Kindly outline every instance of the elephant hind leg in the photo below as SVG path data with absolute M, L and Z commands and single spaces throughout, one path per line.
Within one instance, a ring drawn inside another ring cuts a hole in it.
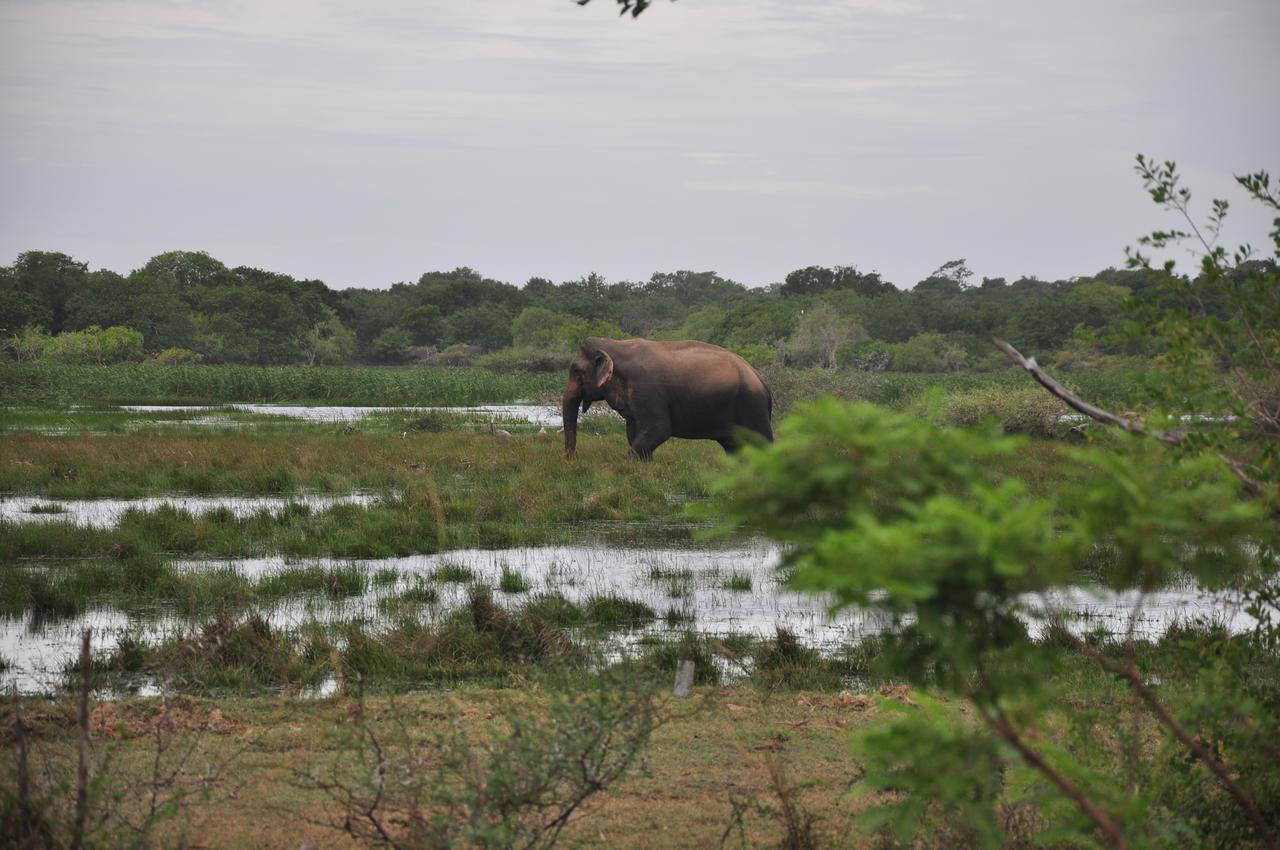
M 727 454 L 736 454 L 740 448 L 740 443 L 735 437 L 731 436 L 716 438 L 716 442 L 718 442 Z

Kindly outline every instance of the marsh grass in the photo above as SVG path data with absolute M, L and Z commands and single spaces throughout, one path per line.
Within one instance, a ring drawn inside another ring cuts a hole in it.
M 664 613 L 662 617 L 664 623 L 668 628 L 673 629 L 691 626 L 696 622 L 696 612 L 687 608 L 680 608 L 673 606 L 669 606 Z
M 399 572 L 393 568 L 380 568 L 374 572 L 371 578 L 371 584 L 375 587 L 382 588 L 395 585 L 399 579 Z
M 946 395 L 961 396 L 967 393 L 995 396 L 1007 391 L 1018 391 L 1028 386 L 1028 379 L 1022 372 L 1011 368 L 996 372 L 929 373 L 869 372 L 846 369 L 799 369 L 775 366 L 764 370 L 775 398 L 775 409 L 784 414 L 797 403 L 829 394 L 845 401 L 862 401 L 902 409 L 931 391 L 940 391 Z M 1068 379 L 1088 400 L 1106 407 L 1131 403 L 1140 391 L 1138 380 L 1131 372 L 1122 369 L 1104 372 L 1072 372 Z
M 464 565 L 451 562 L 443 562 L 432 571 L 431 578 L 437 582 L 450 583 L 471 583 L 475 578 L 475 572 Z
M 353 405 L 464 405 L 491 402 L 513 402 L 551 392 L 564 382 L 562 375 L 546 373 L 495 373 L 477 369 L 419 367 L 409 368 L 340 367 L 166 366 L 123 364 L 111 366 L 76 366 L 39 362 L 31 363 L 0 363 L 0 404 L 19 405 L 82 404 L 87 403 L 211 404 L 223 402 L 284 402 Z
M 61 514 L 67 512 L 64 506 L 52 503 L 45 503 L 43 504 L 34 504 L 27 508 L 26 512 L 31 514 L 44 515 L 48 515 Z
M 413 616 L 417 609 L 425 605 L 436 605 L 439 601 L 439 589 L 419 576 L 412 585 L 393 595 L 380 598 L 377 603 L 378 611 L 385 616 L 394 617 Z
M 639 643 L 640 654 L 635 663 L 639 669 L 652 671 L 657 675 L 674 675 L 679 663 L 686 660 L 693 661 L 695 666 L 694 683 L 698 685 L 718 685 L 722 680 L 722 672 L 716 658 L 714 639 L 691 630 L 687 630 L 675 638 L 648 634 Z
M 340 599 L 364 594 L 369 586 L 369 578 L 366 571 L 357 566 L 351 565 L 334 568 L 326 568 L 315 566 L 287 568 L 260 578 L 255 586 L 256 595 L 260 600 L 267 601 L 284 597 L 312 594 L 322 595 L 332 599 Z
M 748 592 L 752 590 L 753 586 L 753 579 L 751 575 L 746 573 L 734 573 L 726 578 L 721 585 L 722 589 L 737 592 Z
M 650 625 L 656 618 L 656 612 L 648 605 L 640 601 L 611 593 L 589 597 L 583 605 L 584 620 L 599 629 L 606 631 L 612 631 L 634 629 Z
M 511 570 L 508 566 L 504 565 L 500 577 L 498 585 L 499 590 L 507 594 L 518 594 L 526 592 L 530 589 L 530 583 L 519 573 Z

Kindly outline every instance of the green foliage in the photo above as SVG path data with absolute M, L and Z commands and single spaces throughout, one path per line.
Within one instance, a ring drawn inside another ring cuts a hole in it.
M 961 347 L 941 334 L 933 333 L 922 333 L 905 342 L 895 345 L 892 350 L 892 367 L 896 370 L 908 372 L 950 372 L 959 371 L 966 361 L 966 353 Z
M 563 349 L 575 354 L 584 339 L 591 336 L 597 336 L 618 339 L 624 339 L 630 336 L 613 322 L 598 320 L 571 320 L 561 324 L 557 331 L 557 338 Z
M 863 740 L 858 751 L 870 787 L 911 793 L 870 814 L 871 821 L 909 831 L 929 805 L 939 806 L 963 840 L 990 847 L 1001 841 L 990 814 L 1008 752 L 997 757 L 991 732 L 1007 728 L 1015 739 L 1030 733 L 1037 715 L 1054 711 L 1059 695 L 1047 675 L 1044 647 L 1031 639 L 1024 624 L 1055 591 L 1074 584 L 1087 554 L 1104 544 L 1116 554 L 1105 580 L 1114 587 L 1151 589 L 1188 574 L 1206 587 L 1241 586 L 1272 562 L 1271 549 L 1257 550 L 1274 533 L 1261 503 L 1237 499 L 1237 482 L 1217 459 L 1181 457 L 1153 441 L 1131 438 L 1115 445 L 1070 450 L 1079 479 L 1060 491 L 1032 496 L 1020 482 L 999 479 L 1000 460 L 1022 449 L 1020 439 L 989 432 L 941 429 L 917 417 L 829 400 L 801 406 L 781 426 L 773 446 L 746 448 L 739 463 L 714 488 L 729 523 L 749 527 L 788 545 L 782 566 L 794 588 L 829 594 L 836 604 L 883 611 L 900 634 L 887 656 L 896 677 L 969 700 L 989 723 L 986 731 L 916 714 Z M 1110 785 L 1107 749 L 1078 755 L 1037 742 L 1049 769 L 1079 785 L 1135 843 L 1139 825 L 1154 817 L 1149 797 Z M 1058 786 L 1047 772 L 1031 771 L 1028 781 L 1049 798 Z M 1240 779 L 1257 793 L 1272 786 L 1274 768 Z M 1160 811 L 1169 829 L 1184 829 L 1183 808 Z M 1248 688 L 1245 676 L 1222 674 L 1219 687 Z M 1069 805 L 1051 816 L 1078 827 L 1075 808 Z M 1253 763 L 1248 753 L 1223 749 L 1227 762 Z M 1265 715 L 1277 705 L 1236 699 Z
M 0 271 L 0 330 L 16 357 L 24 354 L 12 344 L 28 326 L 47 336 L 117 325 L 141 333 L 151 353 L 173 348 L 195 351 L 209 364 L 398 363 L 428 347 L 464 346 L 488 353 L 508 348 L 562 354 L 588 336 L 702 339 L 745 353 L 760 366 L 790 337 L 791 359 L 831 366 L 839 351 L 865 336 L 884 344 L 904 343 L 921 334 L 944 336 L 948 345 L 908 347 L 901 369 L 988 368 L 989 355 L 978 353 L 973 343 L 995 333 L 1044 356 L 1066 345 L 1079 330 L 1101 336 L 1116 330 L 1116 299 L 1149 297 L 1157 282 L 1148 272 L 1105 270 L 1092 277 L 1054 282 L 985 280 L 980 287 L 967 285 L 968 268 L 956 260 L 910 291 L 900 291 L 875 273 L 862 273 L 850 266 L 802 268 L 772 286 L 752 290 L 711 272 L 658 272 L 646 281 L 610 283 L 596 273 L 559 283 L 534 278 L 522 290 L 465 268 L 424 273 L 415 283 L 397 283 L 386 289 L 330 290 L 324 283 L 247 267 L 231 268 L 202 252 L 176 251 L 161 254 L 126 276 L 107 270 L 88 272 L 84 264 L 60 253 L 26 252 Z M 881 357 L 850 361 L 856 368 L 883 369 L 889 362 Z M 796 335 L 797 326 L 806 316 L 815 329 Z M 828 310 L 839 322 L 817 322 Z
M 750 344 L 731 349 L 758 369 L 764 368 L 773 364 L 777 358 L 777 350 L 771 346 Z
M 192 365 L 200 363 L 203 359 L 203 355 L 189 349 L 172 347 L 161 350 L 149 358 L 148 362 L 155 365 L 175 366 L 180 365 Z
M 854 793 L 858 796 L 879 792 L 887 801 L 866 810 L 856 821 L 865 831 L 889 830 L 894 838 L 908 846 L 918 836 L 928 839 L 930 847 L 998 848 L 1005 846 L 1003 833 L 996 823 L 997 804 L 1003 790 L 1004 756 L 992 735 L 976 732 L 958 723 L 945 704 L 919 691 L 911 694 L 912 706 L 887 698 L 877 698 L 877 706 L 886 714 L 854 736 L 853 749 L 865 772 Z
M 790 365 L 836 368 L 837 352 L 866 338 L 866 332 L 857 317 L 841 315 L 829 304 L 819 304 L 801 314 L 794 331 L 781 346 L 782 358 Z
M 515 319 L 512 324 L 513 344 L 518 347 L 547 349 L 557 345 L 561 342 L 560 328 L 566 317 L 544 307 L 526 307 Z
M 513 347 L 487 353 L 474 358 L 471 363 L 476 367 L 496 372 L 553 372 L 560 376 L 565 370 L 570 357 L 558 344 L 552 348 L 531 348 Z
M 391 327 L 381 332 L 373 341 L 371 347 L 371 352 L 375 362 L 386 364 L 395 364 L 404 362 L 408 357 L 408 349 L 410 345 L 410 338 L 408 332 L 398 327 Z
M 1139 239 L 1139 249 L 1129 251 L 1131 267 L 1155 274 L 1155 284 L 1132 298 L 1126 337 L 1159 354 L 1144 380 L 1148 404 L 1154 409 L 1148 423 L 1164 430 L 1178 426 L 1177 418 L 1190 413 L 1235 417 L 1230 428 L 1197 428 L 1178 444 L 1184 451 L 1212 453 L 1231 458 L 1271 503 L 1280 511 L 1280 272 L 1280 226 L 1273 234 L 1272 257 L 1257 260 L 1247 244 L 1230 253 L 1219 243 L 1228 202 L 1213 200 L 1207 220 L 1198 228 L 1191 212 L 1191 191 L 1181 184 L 1174 162 L 1159 163 L 1139 155 L 1136 169 L 1153 201 L 1180 219 L 1180 228 L 1153 232 Z M 1157 275 L 1143 249 L 1164 250 L 1187 246 L 1200 260 L 1197 277 L 1178 275 L 1173 259 L 1165 262 Z M 1251 197 L 1280 220 L 1280 196 L 1273 192 L 1266 171 L 1235 178 Z
M 75 365 L 138 362 L 143 359 L 143 336 L 130 328 L 115 326 L 104 329 L 92 326 L 82 331 L 69 331 L 54 335 L 47 335 L 35 327 L 28 327 L 7 341 L 6 345 L 20 361 L 42 360 Z
M 356 343 L 355 335 L 344 325 L 332 309 L 325 307 L 323 318 L 316 322 L 303 336 L 299 345 L 307 360 L 307 365 L 312 366 L 319 364 L 332 365 L 348 362 L 354 356 Z
M 988 421 L 997 422 L 1005 434 L 1019 434 L 1049 438 L 1062 436 L 1072 424 L 1063 417 L 1075 415 L 1067 406 L 1035 385 L 1026 383 L 1013 387 L 988 387 L 943 395 L 936 403 L 936 410 L 931 410 L 935 401 L 926 396 L 918 400 L 914 406 L 922 412 L 934 415 L 941 424 L 959 427 L 973 427 Z

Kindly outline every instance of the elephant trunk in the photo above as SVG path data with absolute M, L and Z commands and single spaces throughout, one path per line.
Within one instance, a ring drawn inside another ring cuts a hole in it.
M 575 386 L 572 382 L 566 387 L 562 400 L 562 413 L 565 445 L 564 450 L 565 459 L 571 458 L 575 453 L 579 405 L 582 400 L 581 386 Z

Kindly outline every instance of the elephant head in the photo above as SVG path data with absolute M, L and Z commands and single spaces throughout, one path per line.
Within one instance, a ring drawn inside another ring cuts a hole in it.
M 584 415 L 593 402 L 604 398 L 608 386 L 614 375 L 614 362 L 610 354 L 590 339 L 582 344 L 579 354 L 570 364 L 568 380 L 562 397 L 562 412 L 565 442 L 564 458 L 571 458 L 575 450 L 579 406 Z

